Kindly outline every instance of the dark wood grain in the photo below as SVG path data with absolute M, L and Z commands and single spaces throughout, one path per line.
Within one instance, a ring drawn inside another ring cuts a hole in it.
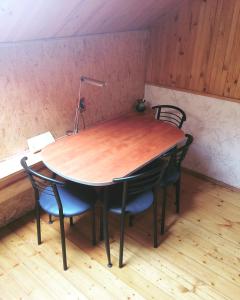
M 47 167 L 59 175 L 76 182 L 98 186 L 111 184 L 113 178 L 125 176 L 136 170 L 174 146 L 184 138 L 184 132 L 170 125 L 156 120 L 150 114 L 138 115 L 134 114 L 120 117 L 116 119 L 105 122 L 80 132 L 78 135 L 65 137 L 46 147 L 42 152 L 42 160 Z

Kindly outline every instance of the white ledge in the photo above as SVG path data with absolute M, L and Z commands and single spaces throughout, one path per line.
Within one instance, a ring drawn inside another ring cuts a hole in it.
M 41 158 L 40 153 L 33 154 L 28 150 L 26 151 L 7 158 L 1 161 L 0 162 L 0 180 L 1 180 L 11 175 L 13 175 L 23 170 L 22 165 L 21 167 L 20 161 L 22 157 L 27 156 L 28 158 L 28 165 L 32 166 L 33 165 L 39 162 L 41 162 Z

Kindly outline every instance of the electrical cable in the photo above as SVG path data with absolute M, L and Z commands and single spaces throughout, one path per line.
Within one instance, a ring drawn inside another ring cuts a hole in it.
M 80 113 L 82 120 L 83 125 L 83 129 L 85 129 L 86 128 L 84 115 L 83 112 L 85 111 L 81 110 L 80 109 Z

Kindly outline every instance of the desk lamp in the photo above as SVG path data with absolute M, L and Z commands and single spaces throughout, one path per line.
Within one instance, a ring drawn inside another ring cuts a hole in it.
M 77 134 L 79 131 L 79 116 L 85 107 L 84 105 L 83 98 L 81 98 L 81 88 L 83 83 L 84 83 L 100 87 L 104 87 L 106 84 L 105 82 L 93 79 L 85 76 L 81 76 L 80 78 L 80 82 L 79 89 L 78 99 L 75 116 L 74 125 L 73 134 Z

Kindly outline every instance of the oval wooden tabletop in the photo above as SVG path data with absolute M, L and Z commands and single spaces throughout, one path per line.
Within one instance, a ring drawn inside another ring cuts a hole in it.
M 60 139 L 44 148 L 41 154 L 44 164 L 52 171 L 64 178 L 80 183 L 97 186 L 100 186 L 112 184 L 113 178 L 123 177 L 130 174 L 170 149 L 184 139 L 184 132 L 170 124 L 155 120 L 153 116 L 149 114 L 134 114 L 124 116 L 98 124 L 90 128 L 83 130 L 78 135 L 67 136 Z

